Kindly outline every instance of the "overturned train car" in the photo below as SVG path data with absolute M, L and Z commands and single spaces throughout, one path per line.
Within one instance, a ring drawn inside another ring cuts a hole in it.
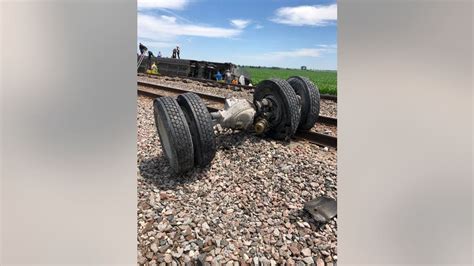
M 146 70 L 150 68 L 154 62 L 158 67 L 158 70 L 161 75 L 170 76 L 191 77 L 195 78 L 215 80 L 215 74 L 219 71 L 223 76 L 226 70 L 229 70 L 232 75 L 232 77 L 238 80 L 243 75 L 245 79 L 245 85 L 249 85 L 251 81 L 249 75 L 239 67 L 231 63 L 219 63 L 215 62 L 191 60 L 185 59 L 163 58 L 151 57 L 153 58 L 145 57 L 138 68 L 138 73 L 146 73 Z

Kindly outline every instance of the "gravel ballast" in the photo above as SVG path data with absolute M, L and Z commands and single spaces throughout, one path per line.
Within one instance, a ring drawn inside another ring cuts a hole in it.
M 337 118 L 337 102 L 330 100 L 325 99 L 321 99 L 320 102 L 320 115 L 325 116 Z
M 137 144 L 138 184 L 138 264 L 143 265 L 159 265 L 164 263 L 180 265 L 187 263 L 195 264 L 199 261 L 211 264 L 243 265 L 247 264 L 278 265 L 286 263 L 290 265 L 332 265 L 337 261 L 337 217 L 327 224 L 316 224 L 309 215 L 302 211 L 304 202 L 321 195 L 337 199 L 337 163 L 336 150 L 296 141 L 289 143 L 260 138 L 246 133 L 226 131 L 216 128 L 217 154 L 209 167 L 197 169 L 181 176 L 173 176 L 161 148 L 153 117 L 152 99 L 139 96 L 137 124 L 138 128 Z

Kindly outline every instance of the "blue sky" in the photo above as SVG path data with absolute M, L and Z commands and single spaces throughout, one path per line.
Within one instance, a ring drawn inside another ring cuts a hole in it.
M 313 69 L 337 69 L 337 8 L 335 0 L 319 0 L 315 1 L 295 0 L 247 0 L 233 1 L 201 0 L 138 0 L 138 40 L 148 47 L 155 55 L 160 51 L 165 57 L 170 57 L 173 48 L 178 44 L 181 49 L 181 58 L 223 62 L 230 62 L 241 65 L 254 65 L 298 68 L 303 65 Z

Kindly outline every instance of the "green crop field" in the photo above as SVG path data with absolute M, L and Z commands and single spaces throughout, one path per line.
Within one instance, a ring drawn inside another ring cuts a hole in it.
M 273 78 L 277 78 L 286 79 L 291 76 L 303 76 L 308 78 L 316 84 L 322 94 L 326 94 L 337 95 L 337 71 L 323 70 L 310 70 L 288 69 L 261 68 L 248 67 L 242 68 L 249 74 L 251 78 L 254 85 L 263 80 Z

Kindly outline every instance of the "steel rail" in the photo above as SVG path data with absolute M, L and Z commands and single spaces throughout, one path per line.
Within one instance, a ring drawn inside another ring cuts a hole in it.
M 337 118 L 325 116 L 320 115 L 317 120 L 317 122 L 323 123 L 324 124 L 337 126 Z
M 189 90 L 179 88 L 175 87 L 165 86 L 157 84 L 146 82 L 138 81 L 136 85 L 148 87 L 155 89 L 172 92 L 178 94 L 182 94 L 188 92 L 193 92 L 197 94 L 202 98 L 206 100 L 222 104 L 226 103 L 225 102 L 225 97 L 210 94 L 201 92 L 196 92 Z
M 193 92 L 195 93 L 205 100 L 206 100 L 224 105 L 225 101 L 225 97 L 201 92 L 197 92 L 185 89 L 174 87 L 166 86 L 148 82 L 141 81 L 137 81 L 137 85 L 142 86 L 148 87 L 160 90 L 169 91 L 178 94 L 180 94 L 188 92 Z M 336 118 L 325 116 L 320 115 L 317 121 L 324 124 L 337 126 L 337 118 Z
M 213 84 L 223 88 L 226 88 L 232 86 L 242 88 L 252 93 L 255 88 L 255 86 L 251 86 L 238 84 L 228 84 L 207 79 L 192 77 L 183 76 L 175 75 L 165 75 L 168 77 L 175 77 L 183 79 L 188 79 L 208 84 Z M 322 99 L 329 100 L 337 102 L 337 97 L 336 95 L 324 94 L 320 94 L 320 98 Z M 157 76 L 148 74 L 139 73 L 137 75 L 139 76 L 143 76 L 151 78 L 157 78 Z
M 310 141 L 311 142 L 321 145 L 329 147 L 332 147 L 337 149 L 337 137 L 332 136 L 315 132 L 309 131 L 297 131 L 295 138 L 298 138 Z
M 337 137 L 310 131 L 298 131 L 294 138 L 307 140 L 313 143 L 324 146 L 336 148 L 337 150 Z M 186 93 L 190 91 L 186 90 L 172 87 L 163 86 L 151 83 L 141 82 L 138 82 L 138 85 L 151 87 L 165 91 L 171 91 L 176 94 Z M 159 91 L 153 90 L 149 90 L 142 88 L 138 88 L 137 93 L 148 97 L 155 98 L 165 96 L 165 94 L 160 94 Z M 213 99 L 212 101 L 217 102 L 216 98 L 217 99 L 225 98 L 221 96 L 218 96 L 206 94 L 201 95 L 200 93 L 196 93 L 201 97 L 204 98 L 203 95 L 206 95 Z M 220 110 L 209 104 L 208 103 L 207 107 L 210 112 L 215 112 Z M 322 117 L 320 115 L 319 119 Z M 151 84 L 151 86 L 147 85 Z M 337 125 L 337 119 L 336 122 Z

